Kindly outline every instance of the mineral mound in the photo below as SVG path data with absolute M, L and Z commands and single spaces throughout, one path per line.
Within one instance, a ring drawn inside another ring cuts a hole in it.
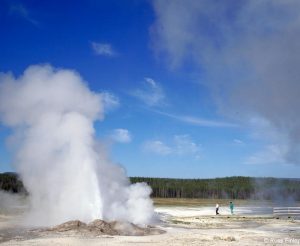
M 140 227 L 132 223 L 126 222 L 122 222 L 118 221 L 108 222 L 98 219 L 87 224 L 78 220 L 69 221 L 51 228 L 44 229 L 43 232 L 51 232 L 69 234 L 76 234 L 88 236 L 111 235 L 136 236 L 155 235 L 164 233 L 165 231 L 149 226 L 145 227 Z

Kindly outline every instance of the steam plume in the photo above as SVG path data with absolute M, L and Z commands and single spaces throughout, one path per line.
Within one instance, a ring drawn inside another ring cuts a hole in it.
M 96 142 L 94 137 L 95 131 L 93 125 L 94 121 L 103 119 L 105 108 L 107 104 L 107 94 L 93 93 L 76 71 L 55 69 L 49 65 L 43 66 L 31 66 L 25 70 L 24 74 L 17 79 L 11 74 L 0 74 L 0 118 L 3 124 L 12 128 L 14 133 L 12 137 L 16 149 L 15 162 L 15 167 L 20 174 L 26 187 L 30 194 L 31 209 L 30 219 L 32 224 L 51 225 L 74 219 L 78 219 L 87 222 L 97 218 L 108 220 L 121 220 L 142 224 L 151 222 L 153 214 L 152 202 L 149 197 L 151 190 L 146 184 L 139 184 L 131 185 L 122 168 L 110 162 L 106 156 L 100 144 Z
M 262 132 L 263 137 L 269 141 L 265 149 L 276 149 L 277 160 L 289 163 L 300 164 L 300 121 L 299 112 L 300 96 L 299 70 L 300 60 L 300 15 L 299 10 L 300 2 L 296 0 L 267 0 L 263 1 L 239 0 L 220 1 L 214 0 L 207 0 L 199 1 L 187 0 L 161 1 L 155 0 L 153 5 L 156 15 L 156 20 L 152 30 L 154 45 L 157 51 L 167 55 L 168 63 L 173 67 L 177 67 L 183 63 L 193 61 L 197 68 L 201 82 L 210 88 L 221 113 L 249 125 L 256 122 L 255 128 Z M 274 155 L 273 151 L 269 151 L 270 156 Z

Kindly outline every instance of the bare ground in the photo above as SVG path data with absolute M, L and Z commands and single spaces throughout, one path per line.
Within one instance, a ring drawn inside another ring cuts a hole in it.
M 155 210 L 161 215 L 162 221 L 154 227 L 141 228 L 131 224 L 124 224 L 116 222 L 108 223 L 98 220 L 90 224 L 80 224 L 81 222 L 75 221 L 52 228 L 27 228 L 19 225 L 19 216 L 14 216 L 0 215 L 0 239 L 1 245 L 176 245 L 240 245 L 300 245 L 300 221 L 290 218 L 276 218 L 271 215 L 229 215 L 224 212 L 222 216 L 209 215 L 211 211 L 207 211 L 202 209 L 195 209 L 188 207 L 165 207 L 161 206 Z M 161 230 L 166 231 L 166 233 L 161 233 Z M 104 229 L 100 234 L 99 230 Z M 123 236 L 125 235 L 135 235 L 133 236 Z M 140 232 L 135 234 L 132 232 Z

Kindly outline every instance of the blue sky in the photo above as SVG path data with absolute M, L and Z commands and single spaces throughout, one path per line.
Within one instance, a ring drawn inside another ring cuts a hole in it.
M 53 66 L 77 71 L 93 91 L 110 93 L 119 104 L 107 113 L 104 120 L 95 123 L 97 138 L 109 144 L 110 158 L 125 167 L 129 176 L 195 178 L 233 176 L 237 175 L 252 176 L 299 177 L 300 170 L 299 153 L 299 139 L 294 137 L 298 131 L 300 122 L 294 117 L 299 100 L 291 91 L 299 91 L 296 68 L 299 64 L 297 44 L 300 17 L 294 12 L 296 1 L 292 1 L 283 6 L 281 0 L 253 6 L 250 1 L 227 1 L 223 3 L 218 1 L 156 1 L 12 1 L 2 1 L 0 8 L 0 71 L 4 73 L 10 72 L 19 77 L 29 65 L 49 63 Z M 12 155 L 6 145 L 10 130 L 1 125 L 0 130 L 0 172 L 15 170 L 10 164 Z M 288 49 L 280 54 L 281 45 Z M 284 83 L 277 78 L 285 77 Z M 279 92 L 288 96 L 283 97 Z

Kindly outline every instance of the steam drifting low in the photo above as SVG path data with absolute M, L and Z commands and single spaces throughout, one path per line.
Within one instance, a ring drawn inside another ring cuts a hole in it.
M 187 62 L 195 65 L 194 74 L 199 74 L 198 80 L 209 88 L 220 113 L 236 121 L 240 124 L 249 126 L 256 138 L 264 139 L 267 143 L 264 149 L 249 159 L 248 163 L 257 164 L 300 164 L 300 119 L 299 115 L 300 93 L 300 85 L 299 81 L 300 73 L 300 0 L 274 0 L 256 1 L 246 0 L 242 1 L 232 0 L 227 1 L 205 0 L 200 1 L 188 0 L 161 1 L 155 0 L 153 4 L 156 16 L 156 20 L 152 28 L 153 44 L 157 52 L 161 53 L 174 68 Z
M 140 224 L 150 223 L 153 217 L 153 209 L 152 202 L 149 197 L 151 190 L 147 185 L 142 183 L 131 185 L 122 168 L 110 162 L 100 145 L 95 139 L 94 121 L 103 119 L 108 100 L 107 99 L 108 94 L 96 93 L 90 90 L 79 74 L 71 70 L 55 69 L 49 65 L 40 66 L 29 66 L 20 77 L 16 78 L 11 74 L 0 74 L 0 119 L 3 124 L 13 129 L 13 134 L 9 139 L 14 148 L 15 154 L 14 164 L 30 194 L 31 207 L 29 215 L 30 223 L 38 225 L 51 225 L 75 219 L 87 222 L 96 219 L 127 221 Z

